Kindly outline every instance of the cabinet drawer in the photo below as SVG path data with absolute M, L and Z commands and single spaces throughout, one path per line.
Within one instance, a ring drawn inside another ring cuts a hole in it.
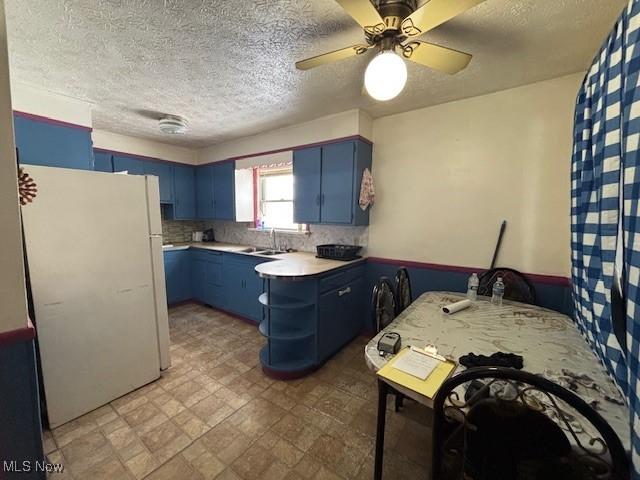
M 347 269 L 337 273 L 328 276 L 319 280 L 319 288 L 321 293 L 337 288 L 350 282 L 359 277 L 364 276 L 364 266 L 359 266 Z
M 194 259 L 204 261 L 220 264 L 222 263 L 222 253 L 220 252 L 213 251 L 202 249 L 196 247 L 192 253 Z

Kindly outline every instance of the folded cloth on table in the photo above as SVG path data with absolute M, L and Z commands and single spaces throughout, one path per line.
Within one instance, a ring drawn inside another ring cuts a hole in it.
M 508 367 L 518 369 L 523 369 L 523 357 L 515 354 L 502 352 L 497 352 L 489 356 L 481 355 L 477 355 L 473 353 L 470 353 L 459 358 L 459 363 L 467 368 L 488 366 L 501 367 Z

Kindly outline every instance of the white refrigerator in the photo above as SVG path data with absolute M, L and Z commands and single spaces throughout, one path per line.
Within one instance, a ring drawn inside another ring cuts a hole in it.
M 48 417 L 52 429 L 159 378 L 161 370 L 169 367 L 169 331 L 163 259 L 158 177 L 135 176 L 36 166 L 24 166 L 39 188 L 34 202 L 22 208 L 25 238 Z

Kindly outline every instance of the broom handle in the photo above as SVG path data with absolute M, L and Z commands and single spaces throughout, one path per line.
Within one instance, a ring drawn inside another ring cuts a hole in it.
M 501 225 L 499 234 L 496 246 L 494 251 L 493 258 L 491 263 L 490 270 L 494 268 L 502 241 L 506 227 L 507 222 L 504 219 Z

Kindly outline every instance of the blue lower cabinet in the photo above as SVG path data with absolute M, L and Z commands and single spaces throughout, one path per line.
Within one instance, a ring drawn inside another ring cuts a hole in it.
M 170 163 L 155 161 L 143 161 L 144 174 L 157 176 L 159 179 L 159 183 L 160 199 L 161 203 L 173 203 L 174 199 L 173 167 Z
M 94 151 L 94 171 L 104 172 L 109 173 L 113 173 L 113 167 L 112 154 L 106 152 L 98 151 Z
M 226 254 L 224 257 L 224 264 L 223 269 L 225 281 L 224 287 L 226 303 L 226 309 L 243 317 L 259 323 L 262 319 L 262 306 L 258 300 L 259 296 L 263 293 L 263 281 L 255 271 L 255 266 L 265 261 L 265 259 L 260 259 L 234 254 Z
M 34 117 L 14 112 L 14 127 L 15 141 L 20 163 L 56 167 L 89 170 L 94 170 L 94 159 L 92 147 L 91 129 L 80 126 L 76 126 Z
M 210 306 L 224 308 L 226 302 L 223 293 L 223 283 L 222 260 L 223 254 L 219 252 L 202 249 L 194 249 L 190 252 L 191 258 L 191 268 L 192 292 L 194 298 Z
M 260 301 L 265 308 L 264 318 L 260 325 L 260 332 L 269 339 L 259 355 L 265 372 L 274 378 L 289 379 L 304 376 L 318 367 L 353 339 L 362 329 L 365 310 L 365 268 L 361 262 L 324 275 L 294 282 L 276 279 L 266 280 L 265 292 L 260 297 Z
M 177 250 L 175 251 L 164 251 L 164 263 L 166 283 L 167 301 L 169 305 L 174 304 L 192 299 L 192 277 L 190 255 L 188 250 Z
M 318 306 L 319 314 L 318 345 L 319 355 L 321 360 L 327 359 L 338 351 L 355 337 L 361 330 L 363 326 L 363 320 L 364 306 L 363 302 L 365 283 L 364 275 L 355 279 L 321 295 Z
M 198 256 L 194 255 L 195 251 L 191 251 L 191 275 L 192 295 L 194 299 L 205 303 L 206 274 L 208 266 L 206 259 Z

